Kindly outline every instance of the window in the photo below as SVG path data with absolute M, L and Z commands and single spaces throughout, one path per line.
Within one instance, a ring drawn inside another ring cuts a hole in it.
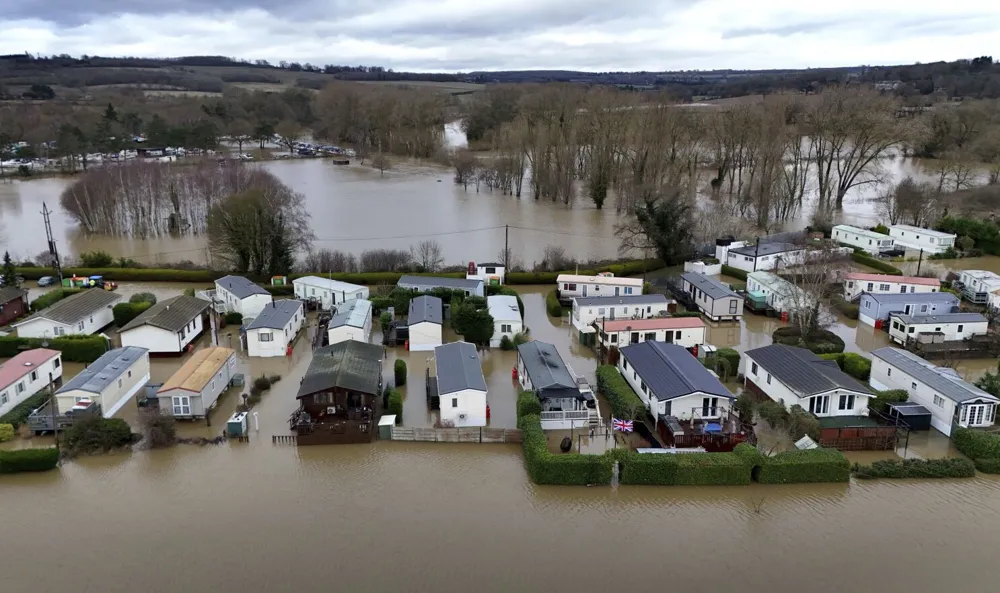
M 917 389 L 917 385 L 915 382 L 911 382 L 911 388 L 912 390 L 916 390 Z
M 809 412 L 815 414 L 827 414 L 829 410 L 829 396 L 816 396 L 809 399 Z
M 890 285 L 888 284 L 880 284 L 879 290 L 882 291 L 889 291 L 890 289 Z
M 751 373 L 755 375 L 756 375 L 758 371 L 758 367 L 757 363 L 753 362 L 751 366 Z
M 624 290 L 624 294 L 629 295 L 631 295 L 633 292 L 633 288 L 631 287 L 625 287 Z
M 855 282 L 852 281 L 848 282 L 847 286 L 849 289 L 853 289 L 854 285 L 854 283 Z
M 16 393 L 19 394 L 25 391 L 25 386 L 23 381 L 20 382 L 16 384 Z
M 929 307 L 925 304 L 926 305 L 921 305 L 920 310 L 921 313 L 923 313 L 927 312 L 928 308 Z
M 729 308 L 729 313 L 732 314 L 736 314 L 737 312 L 738 303 L 736 299 L 730 299 Z
M 315 296 L 316 293 L 315 288 L 311 288 L 311 295 L 314 296 Z
M 641 390 L 644 394 L 647 393 L 647 388 L 644 382 L 640 380 L 640 386 Z
M 605 308 L 601 307 L 599 308 L 598 309 L 598 315 L 600 316 L 604 316 L 605 314 Z
M 869 239 L 869 245 L 872 245 L 872 241 L 873 240 Z
M 457 408 L 458 406 L 458 398 L 452 398 L 452 408 Z
M 576 291 L 578 286 L 574 283 L 566 283 L 568 284 L 564 284 L 564 290 L 571 291 Z
M 933 401 L 934 405 L 944 408 L 944 398 L 941 397 L 935 394 L 934 396 L 933 394 Z
M 957 328 L 957 332 L 959 333 L 963 332 L 964 326 L 963 324 L 959 324 Z
M 871 306 L 871 302 L 869 301 L 865 301 L 865 308 L 870 308 Z
M 174 396 L 172 399 L 172 410 L 174 416 L 187 416 L 191 415 L 190 396 Z
M 892 368 L 887 368 L 887 376 L 891 376 Z
M 85 327 L 85 322 L 81 321 L 78 324 L 78 329 L 81 331 L 83 331 Z
M 915 329 L 915 327 L 909 327 L 907 331 L 907 333 L 914 333 Z
M 132 372 L 133 371 L 129 370 L 127 372 L 127 377 L 130 378 L 131 378 L 132 374 Z
M 123 381 L 120 377 L 118 380 L 118 387 L 121 388 L 123 384 Z
M 675 338 L 676 340 L 680 340 L 682 337 L 682 331 L 679 330 L 675 332 Z
M 512 332 L 512 328 L 511 324 L 502 324 L 501 327 L 501 333 L 510 333 Z
M 872 291 L 874 286 L 874 284 L 870 282 L 867 285 L 867 289 L 868 291 Z
M 646 312 L 649 313 L 651 313 L 651 306 L 647 306 Z
M 670 401 L 666 401 L 665 404 L 665 411 L 664 415 L 668 416 L 672 415 L 672 402 Z
M 38 377 L 37 373 L 38 372 L 33 370 L 30 374 L 30 381 L 32 382 L 36 381 Z
M 714 417 L 718 416 L 718 397 L 703 397 L 702 416 L 705 417 Z
M 613 343 L 617 343 L 617 338 L 618 338 L 617 334 L 612 334 L 610 337 L 610 342 Z
M 934 331 L 936 332 L 940 332 L 941 331 L 941 327 L 936 327 Z
M 261 342 L 269 342 L 273 341 L 273 333 L 269 332 L 266 333 L 262 332 L 258 334 L 258 340 Z
M 183 339 L 185 338 L 185 330 L 183 327 L 180 331 L 180 338 Z
M 55 368 L 59 368 L 61 365 L 61 360 L 58 358 L 56 358 L 53 363 L 53 367 Z
M 902 293 L 906 293 L 906 287 L 905 285 L 900 287 L 900 292 Z
M 0 395 L 0 405 L 5 405 L 8 403 L 9 399 L 7 392 L 6 391 L 1 394 Z
M 772 374 L 768 373 L 766 379 L 767 384 L 771 384 L 771 375 Z
M 624 357 L 622 358 L 623 370 L 627 370 L 628 369 L 628 365 L 627 360 L 624 359 Z
M 488 274 L 495 274 L 496 272 L 496 268 L 494 267 L 486 267 L 485 269 L 485 273 Z
M 839 398 L 839 403 L 838 410 L 853 410 L 855 405 L 855 395 L 845 395 L 841 394 Z

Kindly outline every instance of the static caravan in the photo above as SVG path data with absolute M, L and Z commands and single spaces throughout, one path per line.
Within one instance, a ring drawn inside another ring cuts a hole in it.
M 641 319 L 665 316 L 676 309 L 676 301 L 668 298 L 661 294 L 654 293 L 644 295 L 574 298 L 571 316 L 571 321 L 575 328 L 584 333 L 591 333 L 595 331 L 592 324 L 596 321 L 602 319 L 614 320 L 619 319 Z
M 427 276 L 403 275 L 397 283 L 398 287 L 421 292 L 429 292 L 436 289 L 457 290 L 463 291 L 466 296 L 485 296 L 485 284 L 483 280 Z
M 896 246 L 914 250 L 921 250 L 930 254 L 936 254 L 944 252 L 955 245 L 956 235 L 917 227 L 910 225 L 898 224 L 889 226 L 890 235 L 894 240 Z
M 236 372 L 236 355 L 234 350 L 223 347 L 208 347 L 195 352 L 189 360 L 160 387 L 157 392 L 160 412 L 165 415 L 185 419 L 204 418 L 223 392 L 228 389 Z
M 913 314 L 922 315 L 938 315 L 957 311 L 961 301 L 954 294 L 947 292 L 935 292 L 937 293 L 892 294 L 866 293 L 862 294 L 859 303 L 859 322 L 878 327 L 888 319 L 891 313 L 909 315 Z
M 204 331 L 203 315 L 210 305 L 207 301 L 189 296 L 183 295 L 160 301 L 136 317 L 119 330 L 122 345 L 146 348 L 152 354 L 180 354 Z
M 285 356 L 290 346 L 294 341 L 305 321 L 305 314 L 303 302 L 295 299 L 273 301 L 261 311 L 245 329 L 244 338 L 248 355 L 254 357 L 266 357 Z
M 988 304 L 990 295 L 993 291 L 1000 290 L 1000 275 L 994 272 L 985 270 L 965 270 L 960 272 L 959 277 L 954 284 L 955 288 L 960 290 L 963 298 L 974 304 L 984 305 Z
M 150 378 L 149 354 L 146 349 L 133 346 L 129 346 L 108 351 L 63 385 L 55 394 L 59 414 L 65 414 L 81 400 L 90 400 L 98 404 L 105 418 L 110 418 L 143 388 Z
M 114 322 L 112 307 L 122 298 L 118 294 L 99 289 L 87 289 L 80 293 L 67 297 L 13 325 L 19 338 L 52 338 L 67 335 L 91 335 Z
M 742 317 L 744 300 L 728 286 L 714 279 L 692 272 L 681 274 L 682 290 L 688 294 L 705 316 L 714 321 L 729 320 L 737 320 Z
M 758 271 L 747 274 L 747 290 L 751 298 L 761 298 L 769 306 L 779 313 L 790 312 L 811 307 L 814 300 L 804 291 L 790 282 L 771 272 L 765 271 Z
M 409 347 L 410 351 L 429 351 L 442 344 L 442 332 L 443 316 L 441 299 L 430 295 L 420 295 L 410 300 L 408 317 Z
M 61 352 L 44 348 L 36 348 L 19 353 L 0 365 L 0 416 L 6 414 L 19 404 L 46 388 L 51 383 L 57 385 L 61 383 L 63 367 L 61 360 Z
M 469 280 L 477 280 L 482 281 L 487 285 L 503 285 L 505 280 L 505 264 L 493 262 L 483 263 L 470 262 L 469 264 L 466 278 Z
M 371 302 L 365 299 L 354 299 L 340 305 L 328 324 L 328 344 L 334 344 L 348 340 L 355 340 L 365 342 L 369 341 L 372 325 L 372 307 Z
M 490 347 L 499 347 L 504 336 L 512 340 L 516 334 L 523 332 L 523 324 L 522 315 L 516 297 L 509 295 L 495 295 L 487 298 L 488 310 L 494 321 L 494 334 L 490 341 Z
M 894 248 L 894 239 L 888 235 L 865 229 L 848 225 L 835 225 L 832 230 L 832 239 L 837 242 L 854 247 L 860 248 L 870 254 L 877 255 L 886 251 L 892 251 Z
M 315 276 L 305 276 L 293 280 L 294 293 L 296 298 L 303 301 L 317 301 L 321 310 L 330 310 L 339 305 L 355 299 L 369 299 L 368 287 Z
M 726 265 L 748 272 L 752 272 L 760 270 L 774 270 L 780 267 L 787 267 L 799 264 L 804 261 L 806 250 L 803 246 L 785 242 L 768 242 L 770 243 L 750 244 L 735 248 L 730 247 L 727 252 Z
M 517 371 L 517 381 L 522 390 L 535 392 L 542 406 L 541 423 L 543 430 L 564 430 L 584 428 L 599 421 L 599 415 L 596 398 L 586 382 L 576 376 L 565 363 L 554 345 L 536 340 L 532 340 L 518 346 Z
M 222 303 L 225 311 L 239 313 L 246 318 L 254 317 L 273 300 L 271 294 L 260 286 L 241 276 L 228 275 L 215 281 L 215 300 Z
M 988 320 L 980 313 L 946 313 L 938 315 L 895 315 L 890 318 L 889 336 L 891 340 L 904 346 L 910 340 L 926 343 L 931 343 L 966 340 L 979 335 L 986 335 L 988 331 Z
M 597 321 L 597 325 L 600 344 L 606 348 L 615 347 L 622 347 L 647 341 L 657 341 L 675 344 L 688 349 L 706 343 L 706 323 L 699 317 L 661 317 L 638 320 L 624 319 Z
M 643 279 L 635 278 L 616 277 L 609 271 L 592 276 L 565 274 L 557 275 L 557 291 L 559 300 L 567 304 L 571 303 L 573 298 L 582 297 L 613 296 L 642 295 Z
M 478 353 L 474 345 L 464 342 L 455 342 L 435 347 L 434 354 L 436 371 L 435 384 L 439 401 L 439 409 L 440 421 L 443 426 L 466 427 L 486 426 L 487 422 L 486 414 L 487 402 L 487 388 Z
M 930 278 L 851 272 L 844 276 L 844 287 L 845 299 L 852 302 L 863 293 L 897 294 L 938 292 L 940 288 L 940 281 L 935 278 Z
M 870 384 L 876 390 L 902 389 L 908 392 L 910 402 L 918 403 L 932 413 L 931 426 L 950 437 L 954 426 L 977 428 L 989 428 L 994 424 L 1000 399 L 965 381 L 952 369 L 935 365 L 909 352 L 897 348 L 885 347 L 873 351 Z

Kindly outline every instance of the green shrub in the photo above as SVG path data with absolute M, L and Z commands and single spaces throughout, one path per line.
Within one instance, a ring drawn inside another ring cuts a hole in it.
M 987 459 L 1000 459 L 1000 434 L 983 432 L 966 428 L 956 428 L 952 433 L 951 437 L 957 449 L 966 456 L 974 460 Z
M 889 230 L 887 226 L 881 223 L 877 224 L 872 230 L 875 232 L 886 235 L 889 235 Z
M 533 415 L 540 415 L 542 410 L 540 401 L 534 391 L 521 391 L 518 395 L 516 404 L 517 408 L 517 418 L 519 419 L 524 416 Z
M 230 312 L 225 314 L 224 319 L 226 325 L 241 325 L 243 318 L 242 314 L 235 312 Z
M 132 440 L 131 428 L 125 421 L 117 418 L 106 419 L 98 415 L 81 417 L 77 420 L 61 434 L 60 440 L 67 452 L 71 455 L 100 453 L 109 451 L 129 444 Z
M 383 314 L 388 312 L 387 309 L 393 306 L 393 299 L 388 296 L 373 296 L 368 300 L 372 303 L 373 314 Z M 390 316 L 390 321 L 392 320 Z
M 861 355 L 854 353 L 842 353 L 828 353 L 818 355 L 822 359 L 835 361 L 840 369 L 849 375 L 860 381 L 865 382 L 869 380 L 871 369 L 871 360 Z
M 649 282 L 644 282 L 642 288 L 642 294 L 645 295 L 653 294 L 655 291 L 653 284 Z
M 269 378 L 263 375 L 258 377 L 253 380 L 253 387 L 258 389 L 261 392 L 269 390 L 271 387 L 271 382 Z
M 849 302 L 840 295 L 833 295 L 831 298 L 831 304 L 835 310 L 837 310 L 847 318 L 856 320 L 859 316 L 859 305 Z
M 756 410 L 761 419 L 765 420 L 773 427 L 777 428 L 787 426 L 789 414 L 784 405 L 779 402 L 768 400 L 757 405 Z
M 156 304 L 157 300 L 156 296 L 152 293 L 148 292 L 142 292 L 134 294 L 130 297 L 128 302 L 133 304 L 147 302 L 151 304 Z
M 903 275 L 901 270 L 884 261 L 877 259 L 865 253 L 854 252 L 851 256 L 852 260 L 855 262 L 888 274 L 895 275 Z
M 269 292 L 273 296 L 294 296 L 294 285 L 290 284 L 284 285 L 275 285 L 267 284 L 262 287 Z
M 42 310 L 65 298 L 81 292 L 81 289 L 71 289 L 57 288 L 47 292 L 31 302 L 30 305 L 31 310 L 35 312 Z
M 114 257 L 110 254 L 106 252 L 98 250 L 94 250 L 96 251 L 84 252 L 79 255 L 79 258 L 84 267 L 93 268 L 103 268 L 112 266 L 114 262 Z
M 646 407 L 626 381 L 616 367 L 611 365 L 603 365 L 598 367 L 596 374 L 598 388 L 611 405 L 612 414 L 615 418 L 626 419 L 639 419 Z
M 398 425 L 402 424 L 403 418 L 403 394 L 398 390 L 393 388 L 389 390 L 388 403 L 388 408 L 389 414 L 396 414 L 396 424 Z
M 874 391 L 876 397 L 869 399 L 869 409 L 873 410 L 882 414 L 888 414 L 888 404 L 908 401 L 909 393 L 905 390 L 897 390 Z
M 741 420 L 744 422 L 752 422 L 754 417 L 754 412 L 757 406 L 754 397 L 747 391 L 743 391 L 736 399 L 733 405 L 733 409 Z
M 976 468 L 971 460 L 963 458 L 925 459 L 882 460 L 876 461 L 869 465 L 854 464 L 852 471 L 859 479 L 870 479 L 885 478 L 894 479 L 917 478 L 957 478 L 974 477 Z
M 14 356 L 23 350 L 39 348 L 44 340 L 48 343 L 48 348 L 61 351 L 63 362 L 81 362 L 88 363 L 94 361 L 108 350 L 108 341 L 100 335 L 68 335 L 46 340 L 35 338 L 21 338 L 9 336 L 0 337 L 0 358 Z
M 980 458 L 974 460 L 975 467 L 979 471 L 988 474 L 1000 474 L 1000 458 Z
M 407 375 L 407 365 L 405 361 L 401 359 L 397 359 L 394 363 L 394 382 L 395 386 L 400 387 L 406 385 Z
M 384 330 L 388 329 L 393 320 L 393 318 L 389 311 L 383 311 L 379 316 L 380 325 Z
M 141 302 L 135 303 L 129 302 L 116 304 L 112 309 L 116 327 L 122 328 L 143 312 L 151 307 L 153 303 L 145 302 Z
M 701 311 L 677 311 L 669 316 L 674 317 L 701 317 Z
M 788 431 L 791 436 L 797 440 L 803 435 L 806 435 L 815 441 L 819 441 L 821 430 L 820 420 L 812 414 L 805 411 L 800 405 L 793 405 L 788 416 Z
M 15 429 L 12 424 L 4 423 L 0 423 L 0 443 L 7 442 L 14 439 L 16 435 Z
M 612 476 L 613 458 L 609 455 L 584 455 L 571 453 L 556 455 L 548 451 L 546 438 L 538 415 L 531 414 L 520 417 L 518 425 L 522 433 L 522 442 L 527 472 L 535 484 L 562 485 L 576 485 L 609 484 Z
M 501 350 L 508 351 L 514 350 L 515 346 L 513 342 L 509 336 L 505 335 L 501 338 L 499 346 Z
M 34 472 L 47 471 L 53 469 L 57 466 L 60 455 L 58 449 L 54 448 L 35 448 L 11 450 L 0 450 L 0 474 L 8 474 L 24 472 Z
M 564 313 L 564 309 L 558 300 L 557 291 L 554 289 L 546 294 L 546 309 L 549 315 L 553 317 L 561 317 Z
M 11 426 L 16 430 L 20 425 L 25 423 L 30 413 L 44 404 L 50 397 L 49 391 L 44 390 L 41 392 L 37 393 L 18 404 L 6 413 L 0 417 L 0 424 L 6 424 Z
M 630 452 L 617 455 L 621 462 L 620 471 L 620 483 L 639 485 L 745 485 L 751 483 L 751 468 L 741 456 L 735 453 L 644 454 Z
M 745 271 L 738 268 L 732 267 L 724 264 L 721 268 L 722 275 L 741 280 L 745 282 L 747 281 L 748 273 Z
M 850 465 L 846 457 L 840 451 L 833 449 L 819 448 L 815 449 L 787 451 L 767 458 L 757 474 L 757 481 L 762 484 L 782 484 L 832 482 L 848 482 L 850 477 Z
M 802 339 L 799 327 L 792 325 L 780 327 L 773 332 L 772 339 L 774 343 L 805 348 L 817 354 L 844 352 L 845 345 L 844 340 L 831 331 L 821 329 L 811 333 L 808 340 Z

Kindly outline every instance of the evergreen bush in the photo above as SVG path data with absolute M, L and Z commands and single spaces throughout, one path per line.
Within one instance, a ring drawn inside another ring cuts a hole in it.
M 403 421 L 403 394 L 398 390 L 393 388 L 389 390 L 388 403 L 388 408 L 389 414 L 396 414 L 396 424 L 401 425 Z
M 4 423 L 0 423 L 0 443 L 7 442 L 14 439 L 16 435 L 16 432 L 12 424 Z
M 875 479 L 882 478 L 895 479 L 918 478 L 958 478 L 975 477 L 976 466 L 971 460 L 963 458 L 948 458 L 944 459 L 928 459 L 878 460 L 869 465 L 854 464 L 852 471 L 859 479 Z
M 850 477 L 850 464 L 845 456 L 840 451 L 833 449 L 817 448 L 813 449 L 787 451 L 765 459 L 764 463 L 760 467 L 755 480 L 762 484 L 781 484 L 835 482 L 848 482 Z
M 405 361 L 401 359 L 395 360 L 393 368 L 394 372 L 394 382 L 395 386 L 400 387 L 405 386 L 407 379 L 407 365 Z
M 748 273 L 741 269 L 726 265 L 721 266 L 721 273 L 726 276 L 740 280 L 747 282 Z
M 546 294 L 546 309 L 549 316 L 556 317 L 561 317 L 564 313 L 564 309 L 558 299 L 557 291 L 554 289 Z
M 24 472 L 34 472 L 47 471 L 55 468 L 59 460 L 59 451 L 54 448 L 34 448 L 10 450 L 0 450 L 0 474 L 8 474 Z

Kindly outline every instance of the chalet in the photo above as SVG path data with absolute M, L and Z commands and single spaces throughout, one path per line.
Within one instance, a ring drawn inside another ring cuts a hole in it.
M 300 406 L 289 418 L 290 429 L 295 432 L 297 445 L 367 443 L 375 440 L 382 389 L 383 346 L 352 340 L 348 340 L 316 350 L 298 390 L 296 398 Z
M 466 427 L 486 426 L 487 422 L 486 412 L 487 404 L 487 387 L 476 347 L 472 344 L 464 342 L 454 342 L 434 348 L 436 375 L 432 383 L 436 388 L 439 399 L 440 422 L 443 426 Z
M 823 360 L 809 350 L 778 344 L 767 346 L 746 351 L 742 362 L 746 389 L 752 393 L 783 404 L 788 409 L 797 404 L 819 418 L 837 416 L 866 416 L 869 399 L 873 396 L 868 388 L 841 370 L 835 361 Z
M 953 286 L 960 291 L 963 298 L 974 304 L 985 305 L 989 302 L 990 293 L 1000 289 L 1000 275 L 994 272 L 985 270 L 962 270 Z
M 372 303 L 368 300 L 359 298 L 348 301 L 338 306 L 336 312 L 328 322 L 328 344 L 335 344 L 347 340 L 369 341 L 372 325 Z
M 214 300 L 221 304 L 221 308 L 226 312 L 233 312 L 241 314 L 245 318 L 255 317 L 263 308 L 272 302 L 272 296 L 268 291 L 244 277 L 232 275 L 228 275 L 215 281 Z
M 466 296 L 485 296 L 485 284 L 483 280 L 427 276 L 404 275 L 397 281 L 397 286 L 403 288 L 420 292 L 428 292 L 438 289 L 464 292 Z
M 517 364 L 516 369 L 518 382 L 521 389 L 527 391 L 533 391 L 539 399 L 542 407 L 541 420 L 542 429 L 555 430 L 587 427 L 591 423 L 599 420 L 596 399 L 592 391 L 582 378 L 578 378 L 569 366 L 565 363 L 554 345 L 534 340 L 518 346 Z
M 774 270 L 799 264 L 805 260 L 806 249 L 804 246 L 786 242 L 769 242 L 767 243 L 755 243 L 728 249 L 726 265 L 748 272 L 752 272 L 760 270 Z
M 919 404 L 931 412 L 931 425 L 949 437 L 954 427 L 988 428 L 996 421 L 997 408 L 1000 399 L 965 381 L 952 369 L 935 365 L 911 353 L 897 348 L 885 347 L 873 351 L 870 383 L 873 388 L 879 390 L 903 389 L 909 393 L 909 401 Z
M 898 276 L 886 274 L 876 274 L 856 272 L 849 272 L 844 277 L 844 296 L 849 302 L 859 298 L 862 293 L 895 294 L 939 292 L 941 282 L 935 278 L 928 278 L 908 276 Z
M 956 235 L 903 224 L 889 226 L 889 234 L 893 239 L 897 247 L 914 250 L 921 250 L 930 254 L 936 254 L 945 252 L 950 248 L 954 248 Z
M 730 450 L 745 439 L 738 423 L 729 413 L 735 397 L 696 357 L 682 347 L 661 342 L 648 341 L 622 348 L 618 364 L 619 371 L 653 417 L 661 434 L 667 442 L 676 446 L 703 446 L 711 450 Z
M 223 392 L 230 387 L 237 368 L 235 350 L 223 347 L 209 347 L 196 351 L 157 391 L 160 414 L 182 419 L 205 418 Z
M 190 296 L 182 295 L 160 301 L 141 313 L 119 330 L 122 346 L 135 346 L 145 348 L 152 354 L 181 354 L 202 332 L 204 327 L 203 315 L 209 307 L 209 302 Z
M 862 293 L 859 303 L 859 322 L 879 327 L 894 313 L 928 315 L 938 315 L 957 311 L 960 301 L 954 294 L 947 292 L 900 294 L 888 293 L 883 294 L 875 293 Z
M 442 329 L 443 321 L 442 302 L 440 298 L 428 295 L 421 295 L 411 299 L 408 312 L 409 350 L 414 351 L 429 351 L 442 344 Z
M 266 357 L 285 356 L 295 340 L 305 321 L 305 314 L 303 302 L 295 299 L 285 299 L 272 302 L 263 308 L 250 324 L 246 326 L 242 338 L 245 342 L 248 355 L 254 357 Z
M 522 315 L 516 296 L 508 295 L 496 295 L 487 297 L 488 311 L 494 322 L 494 334 L 490 341 L 490 347 L 499 347 L 504 336 L 513 341 L 514 336 L 524 331 Z
M 835 241 L 853 247 L 859 248 L 870 254 L 875 255 L 894 249 L 894 239 L 888 235 L 865 229 L 848 225 L 837 225 L 832 228 L 831 238 Z
M 31 338 L 51 338 L 66 335 L 90 335 L 96 333 L 113 322 L 112 307 L 122 298 L 118 294 L 102 290 L 89 289 L 63 299 L 13 325 L 17 330 L 18 337 Z
M 661 294 L 654 293 L 641 295 L 594 297 L 578 297 L 573 299 L 571 321 L 575 328 L 584 333 L 590 333 L 594 332 L 593 322 L 602 319 L 614 320 L 619 319 L 641 319 L 664 316 L 676 310 L 676 301 L 668 298 Z
M 44 348 L 36 348 L 21 352 L 0 364 L 0 416 L 4 415 L 16 406 L 49 386 L 61 383 L 63 368 L 61 360 L 61 352 Z
M 982 314 L 973 312 L 958 312 L 934 315 L 906 314 L 894 315 L 888 320 L 889 328 L 889 337 L 894 342 L 904 345 L 911 341 L 930 343 L 968 340 L 975 336 L 986 335 L 988 331 L 988 320 Z
M 567 304 L 571 303 L 572 299 L 579 297 L 618 296 L 638 295 L 642 294 L 643 280 L 638 278 L 615 277 L 611 272 L 603 272 L 592 276 L 568 274 L 558 274 L 557 279 L 557 292 L 559 300 Z
M 81 400 L 90 400 L 99 405 L 104 417 L 110 418 L 143 388 L 150 378 L 149 354 L 145 349 L 133 346 L 129 346 L 108 351 L 63 385 L 55 394 L 59 414 L 65 414 Z
M 487 285 L 495 286 L 504 284 L 505 280 L 505 264 L 493 262 L 483 263 L 470 262 L 468 268 L 466 279 L 483 281 Z
M 294 294 L 298 300 L 316 302 L 321 310 L 331 310 L 341 304 L 357 299 L 368 299 L 370 294 L 368 287 L 315 276 L 304 276 L 293 280 Z
M 802 309 L 806 309 L 812 306 L 813 300 L 807 293 L 787 280 L 769 271 L 757 271 L 747 275 L 747 288 L 748 298 L 757 303 L 770 308 L 779 313 L 789 313 Z
M 729 320 L 737 320 L 742 317 L 743 309 L 743 299 L 729 287 L 714 279 L 692 272 L 681 274 L 682 290 L 687 293 L 705 316 L 714 321 Z
M 661 317 L 635 320 L 628 319 L 604 320 L 595 322 L 598 331 L 599 343 L 606 348 L 615 347 L 622 348 L 629 345 L 649 341 L 659 341 L 678 345 L 684 348 L 691 348 L 706 343 L 706 323 L 699 317 Z
M 11 287 L 0 287 L 0 327 L 7 325 L 22 316 L 28 314 L 28 291 L 22 288 L 10 286 Z

